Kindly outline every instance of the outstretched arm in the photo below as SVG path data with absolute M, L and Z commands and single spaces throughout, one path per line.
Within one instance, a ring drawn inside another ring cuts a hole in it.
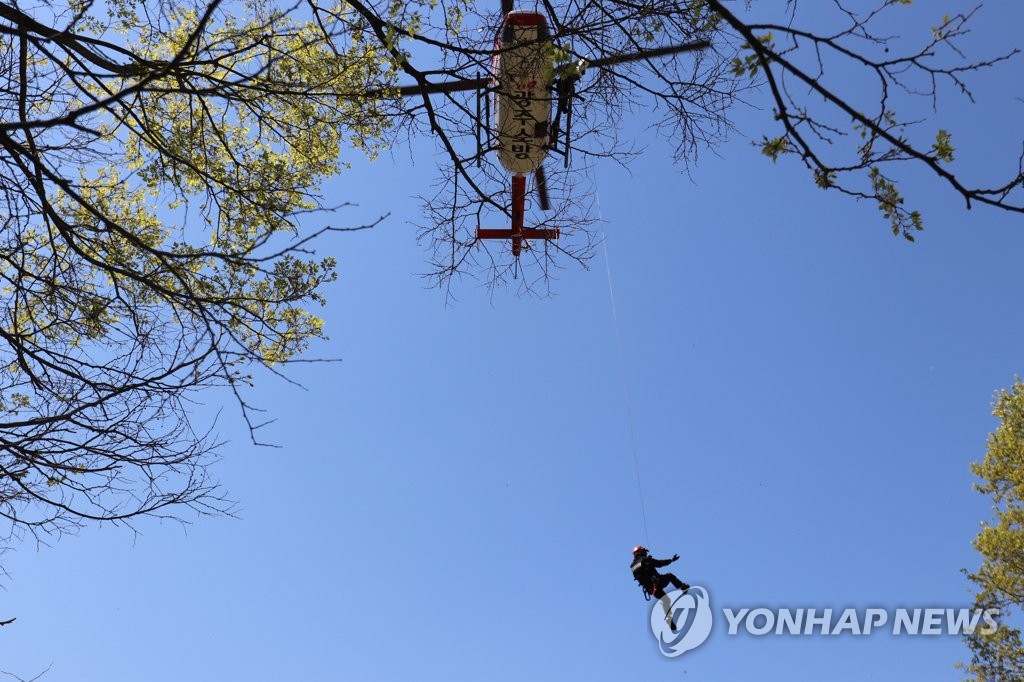
M 655 566 L 659 568 L 666 566 L 679 559 L 679 555 L 675 554 L 672 558 L 662 560 L 652 559 Z

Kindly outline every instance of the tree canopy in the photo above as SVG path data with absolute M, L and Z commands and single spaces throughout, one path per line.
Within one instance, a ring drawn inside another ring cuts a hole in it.
M 315 258 L 307 247 L 316 234 L 341 228 L 325 224 L 312 233 L 300 231 L 300 217 L 328 207 L 318 192 L 323 180 L 339 172 L 351 150 L 374 154 L 389 123 L 374 107 L 347 96 L 385 78 L 390 68 L 339 6 L 300 20 L 290 8 L 260 1 L 229 7 L 222 2 L 151 3 L 117 0 L 103 4 L 37 5 L 32 11 L 0 3 L 0 150 L 3 228 L 0 267 L 4 297 L 0 375 L 0 513 L 8 523 L 7 538 L 29 531 L 40 538 L 93 519 L 125 522 L 140 514 L 174 514 L 183 504 L 205 513 L 231 509 L 205 467 L 217 444 L 208 427 L 192 428 L 190 403 L 199 389 L 220 385 L 235 393 L 251 428 L 257 428 L 241 389 L 251 382 L 251 366 L 277 367 L 294 359 L 324 331 L 311 306 L 323 303 L 322 286 L 336 277 L 333 258 Z
M 176 2 L 66 0 L 30 6 L 0 1 L 0 214 L 3 224 L 0 270 L 4 295 L 0 334 L 0 507 L 9 540 L 30 532 L 40 539 L 97 519 L 127 523 L 138 514 L 177 515 L 184 505 L 204 514 L 231 510 L 207 468 L 218 442 L 209 425 L 193 424 L 192 402 L 204 388 L 232 393 L 251 431 L 258 429 L 248 391 L 256 368 L 279 372 L 325 334 L 315 310 L 335 275 L 335 260 L 314 253 L 318 235 L 368 226 L 333 225 L 321 187 L 357 154 L 372 157 L 384 147 L 420 131 L 435 138 L 450 163 L 425 199 L 420 234 L 430 253 L 430 278 L 446 290 L 462 275 L 543 293 L 555 268 L 586 262 L 599 238 L 587 188 L 587 167 L 603 158 L 626 163 L 635 150 L 619 136 L 619 124 L 635 105 L 650 105 L 683 167 L 731 133 L 733 107 L 760 100 L 767 112 L 760 150 L 773 160 L 792 155 L 807 166 L 812 185 L 875 202 L 894 233 L 911 239 L 923 224 L 920 212 L 904 204 L 896 168 L 917 167 L 939 178 L 966 201 L 1021 212 L 1021 160 L 995 185 L 970 183 L 953 172 L 956 135 L 901 107 L 916 98 L 935 108 L 951 93 L 970 95 L 970 75 L 1015 56 L 1017 51 L 970 57 L 958 48 L 975 10 L 942 16 L 918 43 L 886 34 L 887 21 L 910 0 L 882 0 L 868 12 L 830 2 L 831 21 L 799 25 L 806 7 L 790 0 L 769 6 L 719 0 L 545 0 L 535 6 L 546 14 L 553 34 L 539 45 L 555 89 L 568 84 L 582 58 L 600 62 L 575 84 L 571 130 L 549 152 L 554 211 L 530 210 L 532 225 L 560 230 L 562 237 L 514 258 L 506 243 L 480 244 L 476 226 L 509 219 L 508 178 L 492 154 L 498 141 L 487 133 L 489 83 L 479 92 L 436 92 L 439 81 L 487 81 L 495 31 L 511 3 L 473 3 L 463 0 L 301 2 L 200 0 Z M 657 48 L 682 44 L 707 45 L 672 56 L 653 56 Z M 776 22 L 752 18 L 753 12 L 777 12 Z
M 1020 630 L 1008 624 L 1024 604 L 1024 382 L 1018 379 L 1010 389 L 1000 391 L 996 396 L 993 413 L 999 420 L 999 427 L 989 436 L 986 456 L 983 461 L 972 464 L 972 471 L 980 480 L 975 489 L 992 498 L 994 518 L 984 524 L 973 544 L 982 557 L 981 567 L 969 577 L 977 585 L 976 608 L 998 610 L 1000 627 L 992 634 L 984 634 L 979 630 L 966 637 L 973 658 L 965 668 L 977 682 L 1010 682 L 1024 678 L 1024 647 L 1021 643 Z

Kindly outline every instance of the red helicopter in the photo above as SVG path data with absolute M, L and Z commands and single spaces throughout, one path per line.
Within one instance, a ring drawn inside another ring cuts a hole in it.
M 534 173 L 540 209 L 550 210 L 543 165 L 547 152 L 556 147 L 561 117 L 565 114 L 565 161 L 567 165 L 574 87 L 586 69 L 704 49 L 711 45 L 705 40 L 625 54 L 594 60 L 580 59 L 561 73 L 554 73 L 550 59 L 550 32 L 545 15 L 536 12 L 513 9 L 513 0 L 502 0 L 503 20 L 495 38 L 490 77 L 400 87 L 397 92 L 402 97 L 432 93 L 490 89 L 493 94 L 494 114 L 491 126 L 500 163 L 512 176 L 511 229 L 477 228 L 477 239 L 511 240 L 512 255 L 518 258 L 524 246 L 524 240 L 535 239 L 550 240 L 559 238 L 559 230 L 524 227 L 526 187 L 526 175 Z M 557 101 L 555 120 L 552 121 L 552 95 L 554 91 Z

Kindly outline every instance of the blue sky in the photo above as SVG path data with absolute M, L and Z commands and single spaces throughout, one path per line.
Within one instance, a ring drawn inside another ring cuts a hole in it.
M 709 591 L 714 607 L 886 608 L 970 605 L 969 584 L 959 571 L 978 564 L 970 543 L 990 505 L 972 490 L 968 462 L 983 457 L 993 392 L 1022 374 L 1020 290 L 1021 217 L 964 205 L 920 171 L 906 177 L 905 191 L 925 211 L 926 230 L 915 245 L 891 236 L 874 207 L 817 190 L 792 159 L 773 165 L 739 134 L 683 176 L 638 113 L 625 130 L 649 148 L 629 169 L 599 164 L 594 179 L 607 241 L 587 271 L 571 267 L 560 273 L 552 299 L 517 298 L 462 283 L 455 306 L 417 277 L 426 255 L 415 241 L 416 200 L 440 173 L 428 139 L 372 165 L 359 164 L 329 190 L 360 205 L 335 216 L 340 223 L 361 224 L 388 210 L 392 216 L 375 231 L 334 237 L 320 248 L 338 256 L 341 274 L 324 312 L 330 341 L 316 351 L 341 363 L 297 366 L 291 374 L 305 389 L 266 377 L 252 398 L 278 420 L 264 433 L 278 448 L 253 448 L 224 395 L 204 393 L 202 414 L 224 408 L 218 429 L 229 441 L 215 472 L 241 505 L 240 519 L 201 519 L 189 528 L 144 521 L 139 538 L 116 528 L 94 528 L 38 551 L 30 543 L 4 557 L 8 572 L 0 615 L 19 618 L 0 633 L 0 668 L 28 677 L 50 666 L 46 680 L 524 680 L 955 680 L 966 651 L 957 637 L 729 637 L 720 618 L 708 643 L 676 660 L 663 659 L 646 624 L 648 608 L 628 571 L 632 545 L 647 544 L 657 556 L 682 555 L 672 571 Z M 1012 168 L 1019 146 L 1020 103 L 1006 86 L 1019 64 L 981 80 L 977 108 L 943 118 L 958 145 L 958 169 L 981 172 L 998 160 Z M 1024 15 L 1017 5 L 994 3 L 979 18 L 977 34 L 1009 46 Z M 740 130 L 758 138 L 765 113 L 739 109 Z

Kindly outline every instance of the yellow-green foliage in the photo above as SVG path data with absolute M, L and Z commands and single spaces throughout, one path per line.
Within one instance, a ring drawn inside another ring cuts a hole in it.
M 975 489 L 992 498 L 994 517 L 990 522 L 984 523 L 973 544 L 983 558 L 981 567 L 971 577 L 978 587 L 975 604 L 980 608 L 995 608 L 1000 610 L 1001 627 L 992 634 L 975 633 L 967 637 L 967 642 L 973 653 L 972 662 L 963 668 L 978 682 L 1018 682 L 1024 678 L 1024 653 L 1018 629 L 1009 626 L 1005 623 L 1024 602 L 1024 383 L 1018 378 L 1012 387 L 997 394 L 993 413 L 1000 421 L 998 428 L 989 436 L 986 455 L 983 461 L 972 465 L 972 472 L 981 479 Z
M 223 325 L 236 341 L 267 365 L 288 360 L 322 334 L 322 321 L 306 309 L 310 303 L 323 304 L 321 288 L 335 277 L 335 260 L 286 255 L 288 239 L 296 237 L 298 217 L 322 206 L 322 182 L 344 169 L 352 149 L 373 158 L 390 123 L 366 93 L 368 83 L 386 82 L 394 76 L 394 65 L 366 40 L 343 3 L 321 12 L 314 22 L 287 14 L 291 7 L 258 0 L 226 4 L 210 15 L 206 4 L 170 3 L 157 21 L 134 0 L 110 0 L 98 11 L 93 4 L 71 0 L 71 10 L 85 13 L 76 29 L 120 46 L 105 63 L 84 61 L 72 52 L 65 59 L 96 68 L 92 78 L 74 79 L 39 55 L 32 58 L 37 83 L 50 82 L 31 105 L 40 117 L 58 116 L 90 106 L 75 122 L 94 131 L 77 167 L 61 168 L 68 180 L 47 187 L 52 215 L 23 223 L 15 239 L 24 256 L 21 273 L 7 267 L 0 275 L 21 300 L 5 326 L 21 338 L 78 347 L 89 341 L 124 342 L 117 334 L 136 332 L 163 309 L 184 322 Z M 117 327 L 130 317 L 132 328 Z
M 978 492 L 992 496 L 996 518 L 994 525 L 986 524 L 976 539 L 975 547 L 985 557 L 989 587 L 1024 601 L 1024 384 L 1019 379 L 1009 391 L 1003 390 L 998 395 L 993 413 L 1000 421 L 999 427 L 989 437 L 987 454 L 983 461 L 972 465 L 972 472 L 983 481 L 976 486 Z

